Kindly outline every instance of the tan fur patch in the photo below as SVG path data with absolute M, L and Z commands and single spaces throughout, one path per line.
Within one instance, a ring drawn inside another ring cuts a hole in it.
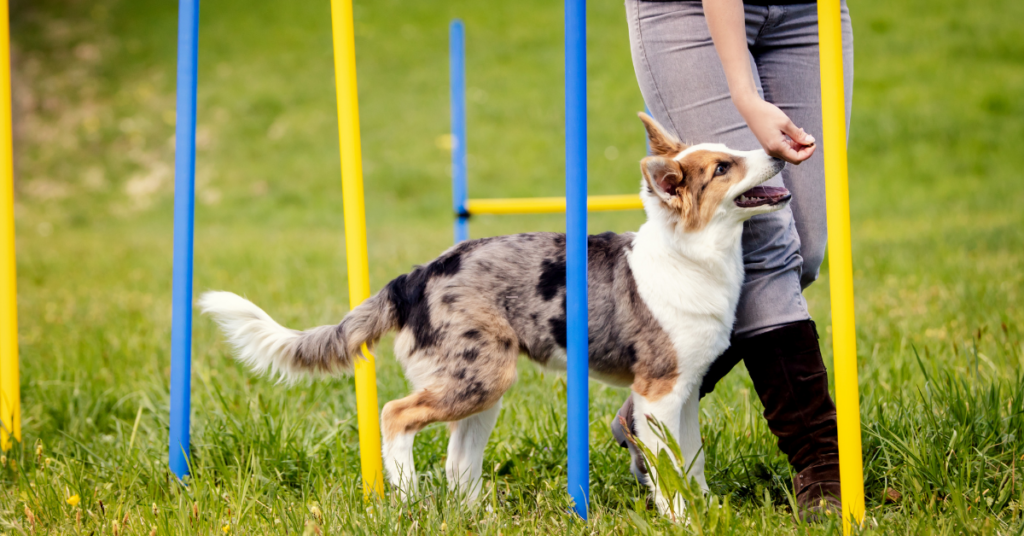
M 677 383 L 678 374 L 674 372 L 666 377 L 655 378 L 637 377 L 632 386 L 632 390 L 650 402 L 655 402 L 670 393 Z
M 453 379 L 447 380 L 408 396 L 385 404 L 381 416 L 384 439 L 389 441 L 402 434 L 416 433 L 426 426 L 436 422 L 455 422 L 491 407 L 499 400 L 516 379 L 516 373 L 513 358 L 511 366 L 493 366 L 489 377 L 477 385 L 469 385 L 468 389 L 477 389 L 478 391 L 468 391 L 465 382 Z
M 438 398 L 428 390 L 423 390 L 403 398 L 389 402 L 383 408 L 381 417 L 383 434 L 386 441 L 390 441 L 401 434 L 416 433 L 424 427 L 439 420 L 442 415 L 435 406 Z

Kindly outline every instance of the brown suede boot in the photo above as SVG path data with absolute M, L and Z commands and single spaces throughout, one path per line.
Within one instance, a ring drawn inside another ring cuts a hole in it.
M 800 518 L 813 522 L 820 520 L 820 513 L 841 513 L 841 501 L 836 410 L 828 390 L 827 372 L 821 357 L 814 321 L 807 320 L 790 324 L 743 340 L 744 361 L 759 397 L 765 407 L 764 415 L 772 432 L 778 437 L 779 447 L 788 457 L 797 474 L 794 483 Z

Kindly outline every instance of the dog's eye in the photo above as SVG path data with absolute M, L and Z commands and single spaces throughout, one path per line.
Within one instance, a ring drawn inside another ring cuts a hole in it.
M 722 176 L 728 171 L 729 167 L 729 163 L 719 163 L 715 169 L 714 176 Z

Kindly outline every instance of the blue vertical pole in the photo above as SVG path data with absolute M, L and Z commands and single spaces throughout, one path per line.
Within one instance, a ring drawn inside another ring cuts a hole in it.
M 469 239 L 467 202 L 468 196 L 465 82 L 465 61 L 464 28 L 462 21 L 457 18 L 450 23 L 450 83 L 451 133 L 453 138 L 452 157 L 453 204 L 456 216 L 454 240 L 458 243 Z
M 174 235 L 172 305 L 169 464 L 171 471 L 181 479 L 188 474 L 191 358 L 194 199 L 195 144 L 199 0 L 179 0 L 179 15 L 175 164 Z
M 587 518 L 589 487 L 588 331 L 587 266 L 587 153 L 586 82 L 586 0 L 565 0 L 566 179 L 567 216 L 566 231 L 567 263 L 567 386 L 568 419 L 567 434 L 568 458 L 568 490 L 575 503 L 575 510 L 583 519 Z

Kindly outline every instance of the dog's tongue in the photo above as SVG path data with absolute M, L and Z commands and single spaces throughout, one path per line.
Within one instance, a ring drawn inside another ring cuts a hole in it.
M 784 187 L 761 186 L 757 186 L 752 188 L 743 194 L 748 197 L 757 197 L 780 198 L 791 193 Z
M 764 205 L 773 205 L 789 199 L 792 196 L 789 190 L 783 187 L 761 186 L 756 186 L 740 195 L 735 201 L 736 205 L 742 207 L 754 207 Z

